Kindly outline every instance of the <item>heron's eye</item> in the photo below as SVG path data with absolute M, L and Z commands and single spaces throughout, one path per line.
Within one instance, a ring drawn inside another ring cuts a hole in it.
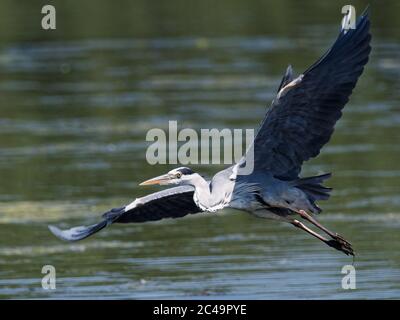
M 176 175 L 176 178 L 179 178 L 177 179 L 181 178 L 182 174 L 183 173 L 178 172 Z

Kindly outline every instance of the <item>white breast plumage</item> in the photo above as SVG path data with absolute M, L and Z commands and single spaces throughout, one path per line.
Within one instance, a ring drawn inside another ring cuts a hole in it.
M 195 192 L 193 198 L 196 205 L 203 211 L 211 212 L 215 212 L 224 208 L 228 206 L 231 198 L 231 195 L 225 196 L 224 198 L 220 203 L 214 204 L 211 206 L 205 206 L 201 203 L 196 195 L 196 193 Z

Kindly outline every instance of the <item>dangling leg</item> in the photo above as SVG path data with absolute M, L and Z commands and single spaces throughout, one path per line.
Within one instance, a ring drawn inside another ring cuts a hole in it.
M 345 253 L 346 255 L 350 255 L 354 256 L 354 252 L 350 244 L 349 243 L 345 243 L 336 239 L 329 240 L 314 231 L 299 221 L 294 219 L 291 223 L 291 224 L 300 229 L 305 231 L 325 243 L 329 246 L 334 248 Z
M 331 231 L 325 227 L 314 218 L 303 210 L 299 210 L 299 212 L 300 216 L 314 225 L 323 231 L 335 240 L 336 240 L 351 247 L 351 243 L 349 242 L 340 235 L 337 233 Z

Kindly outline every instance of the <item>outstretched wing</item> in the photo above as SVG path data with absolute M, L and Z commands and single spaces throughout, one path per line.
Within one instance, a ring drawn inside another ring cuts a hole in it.
M 190 186 L 181 186 L 177 187 L 171 188 L 139 198 L 124 208 L 125 210 L 123 214 L 119 216 L 115 222 L 122 223 L 128 223 L 132 222 L 136 223 L 160 220 L 166 218 L 180 218 L 190 214 L 201 212 L 200 208 L 195 203 L 193 199 L 194 192 L 194 188 Z M 113 214 L 112 212 L 102 215 L 106 218 L 112 218 Z
M 136 223 L 160 220 L 166 218 L 179 218 L 191 214 L 201 212 L 193 200 L 194 189 L 189 186 L 181 186 L 168 189 L 137 199 L 129 205 L 119 208 L 115 208 L 103 214 L 103 220 L 96 224 L 88 226 L 80 226 L 65 230 L 62 230 L 54 226 L 49 226 L 50 231 L 60 239 L 70 241 L 75 241 L 84 239 L 113 223 Z
M 288 79 L 292 79 L 290 67 L 285 75 L 276 97 L 262 122 L 254 142 L 249 151 L 254 155 L 254 171 L 268 171 L 276 177 L 290 180 L 298 177 L 303 162 L 318 155 L 321 149 L 329 140 L 334 130 L 335 123 L 342 115 L 341 111 L 347 102 L 367 61 L 371 49 L 369 29 L 370 23 L 366 12 L 358 20 L 355 29 L 341 30 L 336 41 L 327 53 L 299 77 L 289 82 Z M 240 164 L 242 168 L 246 161 L 253 161 L 248 152 Z

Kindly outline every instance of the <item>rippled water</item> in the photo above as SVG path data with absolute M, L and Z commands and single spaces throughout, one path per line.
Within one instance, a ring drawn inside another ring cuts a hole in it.
M 348 105 L 333 138 L 320 157 L 305 164 L 303 175 L 333 171 L 334 175 L 328 184 L 335 189 L 330 201 L 321 204 L 325 211 L 319 219 L 329 227 L 350 239 L 356 251 L 357 290 L 343 290 L 341 268 L 354 261 L 290 226 L 253 218 L 247 214 L 228 210 L 214 214 L 201 214 L 181 219 L 142 224 L 115 225 L 84 241 L 72 244 L 59 241 L 46 228 L 50 222 L 64 227 L 96 221 L 100 213 L 157 189 L 137 187 L 138 182 L 168 170 L 169 166 L 151 166 L 145 161 L 146 133 L 151 127 L 167 128 L 169 120 L 177 120 L 181 128 L 257 128 L 289 62 L 299 73 L 318 58 L 335 38 L 341 8 L 335 6 L 325 7 L 312 1 L 307 6 L 306 14 L 296 1 L 285 1 L 286 12 L 276 1 L 267 9 L 259 0 L 249 7 L 238 1 L 224 2 L 206 17 L 207 8 L 202 5 L 194 13 L 175 0 L 167 7 L 138 1 L 120 16 L 104 7 L 98 7 L 84 23 L 77 8 L 57 2 L 59 18 L 56 33 L 49 35 L 36 28 L 11 28 L 0 35 L 0 298 L 266 298 L 276 299 L 309 298 L 400 298 L 400 213 L 399 78 L 400 66 L 399 27 L 388 25 L 384 17 L 397 9 L 395 2 L 378 13 L 372 4 L 373 48 L 371 60 Z M 42 265 L 55 265 L 57 272 L 57 290 L 48 292 L 41 288 Z M 31 13 L 38 8 L 27 3 L 25 24 L 32 26 L 39 23 Z M 211 166 L 192 166 L 210 177 L 217 169 Z M 2 14 L 16 10 L 12 4 L 2 3 L 0 7 Z M 74 20 L 82 22 L 81 30 L 67 27 Z M 108 19 L 99 19 L 106 11 Z

